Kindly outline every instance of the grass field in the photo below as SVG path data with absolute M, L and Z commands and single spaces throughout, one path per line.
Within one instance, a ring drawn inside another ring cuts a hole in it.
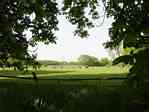
M 42 112 L 44 109 L 44 112 L 49 112 L 49 107 L 54 106 L 55 111 L 51 110 L 53 112 L 59 112 L 67 107 L 68 111 L 65 112 L 74 112 L 74 108 L 81 109 L 77 112 L 97 112 L 96 107 L 99 107 L 98 112 L 103 110 L 104 107 L 105 112 L 110 112 L 114 107 L 114 112 L 120 112 L 120 109 L 116 107 L 121 107 L 124 98 L 123 93 L 126 93 L 120 90 L 126 87 L 123 82 L 125 80 L 101 80 L 101 78 L 112 77 L 125 77 L 128 71 L 128 67 L 123 67 L 125 68 L 114 66 L 116 67 L 100 67 L 78 68 L 56 68 L 44 67 L 37 71 L 36 70 L 38 81 L 33 80 L 32 71 L 24 73 L 19 71 L 15 71 L 11 69 L 0 69 L 0 100 L 0 107 L 2 112 L 11 112 L 9 111 L 15 112 L 18 108 L 19 112 L 24 112 L 24 110 L 31 112 Z M 36 108 L 39 111 L 35 111 Z
M 120 77 L 126 77 L 127 72 L 128 74 L 128 68 L 130 67 L 123 67 L 114 66 L 110 67 L 94 67 L 84 68 L 80 68 L 62 67 L 64 68 L 59 67 L 55 68 L 47 67 L 41 67 L 39 70 L 35 71 L 37 75 L 38 79 L 38 83 L 42 85 L 47 85 L 51 84 L 58 85 L 56 84 L 65 85 L 84 85 L 82 84 L 89 85 L 96 85 L 100 83 L 100 86 L 102 82 L 102 85 L 118 85 L 123 81 L 121 80 L 101 80 L 99 79 L 103 79 L 115 77 L 119 78 Z M 28 72 L 15 71 L 12 69 L 4 68 L 6 69 L 0 69 L 0 84 L 3 85 L 14 85 L 12 84 L 19 85 L 26 85 L 35 84 L 35 82 L 33 79 L 32 72 L 31 68 Z
M 68 67 L 60 68 L 43 67 L 42 67 L 36 71 L 35 71 L 37 75 L 37 76 L 39 79 L 46 78 L 46 79 L 53 78 L 69 78 L 67 79 L 72 78 L 101 78 L 117 76 L 119 77 L 124 76 L 128 73 L 128 67 L 122 67 L 124 68 L 120 67 L 114 66 L 112 67 L 97 67 L 81 68 L 66 68 Z M 27 72 L 15 71 L 12 69 L 0 69 L 0 76 L 6 76 L 10 77 L 8 76 L 25 77 L 32 77 L 32 70 L 30 70 Z

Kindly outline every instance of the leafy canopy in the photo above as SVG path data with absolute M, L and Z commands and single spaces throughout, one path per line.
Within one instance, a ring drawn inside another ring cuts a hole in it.
M 149 68 L 148 70 L 149 62 L 148 58 L 149 56 L 149 10 L 148 5 L 149 7 L 149 1 L 147 0 L 110 0 L 108 1 L 104 0 L 105 3 L 106 1 L 107 16 L 113 16 L 114 18 L 114 22 L 112 23 L 112 27 L 109 29 L 110 41 L 105 44 L 106 46 L 107 47 L 114 48 L 120 45 L 121 42 L 123 42 L 123 47 L 126 48 L 132 47 L 137 50 L 133 51 L 135 50 L 132 49 L 129 54 L 122 56 L 116 59 L 114 62 L 116 64 L 123 61 L 124 63 L 132 65 L 132 68 L 130 69 L 130 73 L 129 75 L 131 79 L 133 79 L 137 80 L 137 85 L 140 86 L 145 82 L 145 80 L 149 78 Z
M 112 61 L 110 59 L 106 58 L 101 58 L 100 61 L 99 61 L 101 66 L 103 66 L 112 65 Z
M 57 16 L 61 14 L 66 16 L 70 23 L 77 25 L 75 32 L 78 36 L 84 37 L 88 35 L 87 28 L 93 27 L 92 19 L 98 19 L 99 15 L 98 14 L 98 10 L 99 0 L 63 0 L 63 6 L 60 10 L 58 7 L 58 0 L 1 0 L 0 5 L 0 63 L 1 65 L 5 64 L 9 65 L 8 59 L 12 60 L 15 59 L 17 64 L 20 60 L 21 65 L 25 65 L 30 64 L 30 65 L 37 64 L 32 61 L 36 58 L 28 53 L 28 45 L 35 46 L 39 42 L 43 42 L 47 44 L 50 43 L 55 43 L 55 38 L 54 31 L 58 30 L 57 26 L 58 22 Z M 125 61 L 129 64 L 133 65 L 130 71 L 130 75 L 132 76 L 140 82 L 144 81 L 149 75 L 149 68 L 148 70 L 149 63 L 148 59 L 149 55 L 149 20 L 149 0 L 102 0 L 106 10 L 105 10 L 108 17 L 113 17 L 114 21 L 111 28 L 109 30 L 110 41 L 105 44 L 105 47 L 110 48 L 115 48 L 119 46 L 122 42 L 124 48 L 130 47 L 134 47 L 138 52 L 132 52 L 128 55 L 119 58 L 121 62 L 121 60 Z M 29 39 L 24 35 L 24 31 L 29 31 L 32 33 L 32 37 Z
M 37 42 L 43 42 L 46 44 L 51 43 L 55 43 L 56 37 L 53 33 L 58 29 L 57 24 L 58 26 L 58 15 L 64 14 L 66 17 L 72 24 L 76 24 L 77 26 L 75 33 L 76 34 L 82 37 L 84 37 L 88 35 L 87 30 L 83 29 L 86 27 L 94 27 L 90 19 L 86 17 L 85 10 L 87 7 L 89 10 L 88 15 L 90 14 L 94 20 L 95 19 L 99 16 L 96 10 L 97 4 L 97 0 L 63 0 L 63 5 L 62 9 L 59 9 L 57 0 L 1 0 L 0 5 L 0 65 L 3 66 L 15 66 L 8 60 L 16 60 L 15 63 L 17 63 L 24 68 L 24 65 L 31 65 L 38 64 L 33 61 L 37 57 L 34 55 L 30 55 L 28 51 L 28 47 L 31 46 L 36 46 Z M 25 31 L 31 32 L 32 35 L 31 38 L 25 36 Z
M 93 56 L 86 55 L 82 55 L 78 58 L 78 62 L 82 65 L 87 66 L 96 66 L 100 65 L 100 64 L 97 58 Z

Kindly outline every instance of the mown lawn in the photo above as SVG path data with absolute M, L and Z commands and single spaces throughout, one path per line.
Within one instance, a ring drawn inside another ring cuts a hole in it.
M 60 68 L 54 68 L 46 67 L 42 67 L 36 71 L 34 72 L 36 72 L 38 78 L 101 78 L 106 77 L 119 76 L 117 77 L 122 76 L 126 76 L 126 75 L 128 72 L 128 67 L 122 67 L 114 66 L 112 67 L 97 67 L 81 68 L 66 68 L 68 67 Z M 17 71 L 12 70 L 14 69 L 0 69 L 0 76 L 9 76 L 26 77 L 32 77 L 32 71 L 35 71 L 31 69 L 27 72 Z
M 121 80 L 99 80 L 101 79 L 115 77 L 126 77 L 126 76 L 128 72 L 128 67 L 122 67 L 114 66 L 112 67 L 98 67 L 80 68 L 75 68 L 67 67 L 59 68 L 43 67 L 36 71 L 35 71 L 37 75 L 38 79 L 38 84 L 45 85 L 53 84 L 56 85 L 96 85 L 118 85 L 123 81 Z M 17 85 L 34 85 L 35 83 L 35 81 L 33 80 L 32 71 L 34 71 L 30 69 L 29 71 L 24 73 L 25 72 L 19 71 L 14 71 L 13 69 L 9 69 L 5 68 L 6 69 L 0 69 L 0 84 L 3 85 L 10 85 L 10 86 L 14 84 Z M 25 78 L 27 79 L 22 79 Z
M 132 102 L 135 99 L 131 96 L 136 96 L 137 92 L 130 88 L 126 87 L 124 80 L 97 80 L 101 78 L 112 77 L 125 77 L 128 71 L 128 67 L 114 67 L 105 67 L 83 68 L 82 69 L 76 68 L 62 68 L 64 69 L 59 68 L 53 69 L 55 68 L 42 68 L 36 72 L 39 80 L 37 81 L 33 80 L 31 73 L 31 71 L 27 72 L 24 75 L 22 72 L 5 69 L 6 70 L 0 70 L 0 76 L 9 76 L 7 77 L 2 77 L 0 81 L 0 107 L 3 112 L 9 112 L 11 111 L 16 112 L 17 108 L 21 112 L 27 111 L 29 112 L 33 111 L 38 110 L 38 112 L 43 110 L 47 112 L 49 111 L 49 107 L 54 107 L 52 112 L 58 112 L 65 110 L 69 112 L 76 112 L 75 109 L 77 109 L 81 112 L 97 112 L 102 111 L 107 112 L 111 112 L 111 110 L 114 112 L 121 112 L 126 109 L 128 105 L 130 109 L 131 104 L 134 108 L 133 104 L 134 103 L 130 104 L 130 97 Z M 139 97 L 135 97 L 137 102 Z M 14 78 L 7 78 L 12 76 Z M 72 80 L 76 78 L 79 80 Z M 81 80 L 83 79 L 90 79 L 88 80 Z M 92 78 L 97 79 L 96 81 Z M 22 79 L 25 77 L 27 79 Z M 142 102 L 142 96 L 141 99 Z

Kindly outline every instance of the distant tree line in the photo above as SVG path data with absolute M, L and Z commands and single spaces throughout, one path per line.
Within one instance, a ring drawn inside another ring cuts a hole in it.
M 82 55 L 78 58 L 78 62 L 80 65 L 89 66 L 102 66 L 111 65 L 112 64 L 111 60 L 107 58 L 103 58 L 99 60 L 99 59 L 93 56 L 86 55 Z
M 80 56 L 77 61 L 65 62 L 67 61 L 62 61 L 48 60 L 38 60 L 39 63 L 44 66 L 53 65 L 81 65 L 86 67 L 93 66 L 102 66 L 111 65 L 112 64 L 111 60 L 107 58 L 103 58 L 99 60 L 99 59 L 93 56 L 85 55 L 80 55 Z
M 38 60 L 38 61 L 40 64 L 45 66 L 50 65 L 63 65 L 67 62 L 64 61 L 60 61 L 50 60 Z
M 37 63 L 31 64 L 36 66 L 31 66 L 35 69 L 39 68 L 41 66 L 48 66 L 52 65 L 50 66 L 54 65 L 57 66 L 57 65 L 61 66 L 65 65 L 69 66 L 70 65 L 82 66 L 86 67 L 95 66 L 103 66 L 112 65 L 112 61 L 110 59 L 106 58 L 101 58 L 100 60 L 97 58 L 93 56 L 85 55 L 80 55 L 77 61 L 71 61 L 69 62 L 65 61 L 49 60 L 38 60 L 35 62 Z M 27 68 L 31 65 L 24 66 L 21 66 L 23 62 L 23 61 L 21 62 L 17 60 L 15 60 L 9 59 L 9 63 L 6 64 L 5 62 L 5 64 L 0 62 L 0 67 L 3 68 L 7 67 L 8 68 L 14 68 L 15 70 L 20 69 L 18 70 L 29 69 Z M 26 64 L 25 61 L 24 64 Z

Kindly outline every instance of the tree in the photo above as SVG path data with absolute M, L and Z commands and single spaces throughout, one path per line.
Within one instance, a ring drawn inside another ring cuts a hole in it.
M 149 78 L 149 68 L 148 70 L 149 63 L 148 59 L 149 55 L 149 20 L 149 7 L 148 9 L 149 1 L 147 0 L 108 0 L 110 1 L 104 0 L 104 2 L 106 5 L 107 16 L 109 17 L 112 16 L 114 17 L 114 22 L 112 23 L 112 27 L 109 29 L 110 41 L 105 44 L 107 48 L 115 48 L 120 45 L 120 44 L 123 40 L 123 47 L 126 48 L 133 47 L 138 50 L 135 53 L 132 49 L 130 52 L 130 54 L 118 57 L 114 62 L 114 64 L 116 64 L 120 62 L 124 62 L 124 63 L 132 65 L 132 68 L 130 69 L 129 78 L 132 79 L 136 80 L 137 84 L 136 85 L 137 87 L 142 86 L 145 81 L 145 80 Z
M 24 63 L 22 64 L 30 63 L 32 66 L 35 56 L 28 53 L 28 45 L 35 46 L 39 42 L 43 42 L 46 44 L 51 43 L 55 43 L 55 38 L 54 31 L 58 30 L 57 26 L 58 22 L 57 15 L 65 15 L 69 22 L 77 26 L 75 32 L 75 33 L 81 37 L 85 37 L 88 35 L 87 28 L 93 27 L 92 19 L 98 19 L 99 17 L 98 13 L 99 0 L 63 0 L 63 7 L 59 10 L 56 0 L 1 0 L 0 5 L 0 60 L 2 64 L 7 64 L 9 58 L 14 58 Z M 105 7 L 105 14 L 107 14 L 107 17 L 113 17 L 114 21 L 111 28 L 109 29 L 110 41 L 105 44 L 105 48 L 117 49 L 123 40 L 123 47 L 125 48 L 129 47 L 133 47 L 139 51 L 137 52 L 132 52 L 128 55 L 117 58 L 119 59 L 113 63 L 115 63 L 124 59 L 125 63 L 133 65 L 130 71 L 130 75 L 135 79 L 139 80 L 139 86 L 149 75 L 149 68 L 148 70 L 149 63 L 148 59 L 149 55 L 149 10 L 148 6 L 149 0 L 102 0 Z M 32 37 L 29 39 L 26 38 L 24 34 L 25 31 L 29 31 L 32 33 Z
M 97 58 L 93 56 L 85 55 L 81 55 L 78 59 L 78 60 L 81 65 L 88 66 L 98 66 L 99 64 L 99 62 Z
M 101 66 L 111 65 L 113 63 L 107 58 L 103 58 L 99 61 Z
M 16 59 L 22 63 L 24 66 L 25 62 L 27 64 L 33 65 L 35 57 L 35 55 L 30 55 L 28 52 L 28 46 L 30 45 L 35 46 L 37 42 L 42 41 L 46 43 L 50 42 L 54 42 L 55 37 L 52 31 L 57 29 L 57 27 L 56 26 L 58 22 L 57 18 L 58 8 L 56 7 L 56 3 L 52 1 L 45 1 L 37 0 L 33 1 L 27 0 L 2 0 L 0 4 L 0 53 L 0 57 L 1 61 L 5 64 L 8 63 L 8 58 Z M 32 37 L 28 40 L 24 33 L 25 31 L 29 31 L 32 33 Z M 21 62 L 26 61 L 23 63 Z M 35 17 L 30 17 L 33 16 Z
M 77 26 L 75 33 L 82 37 L 86 36 L 88 35 L 87 30 L 83 29 L 86 27 L 93 27 L 93 25 L 91 21 L 86 17 L 85 12 L 84 10 L 88 7 L 90 11 L 89 12 L 92 16 L 93 19 L 97 18 L 97 10 L 96 12 L 97 1 L 95 0 L 86 1 L 66 0 L 63 1 L 63 5 L 62 9 L 58 9 L 58 1 L 56 0 L 1 0 L 0 5 L 0 60 L 2 64 L 7 64 L 9 58 L 15 59 L 19 61 L 23 66 L 28 63 L 30 65 L 31 65 L 35 62 L 33 62 L 36 57 L 34 54 L 29 54 L 28 49 L 29 45 L 34 47 L 39 42 L 44 42 L 45 44 L 52 43 L 56 43 L 55 38 L 56 40 L 56 36 L 54 34 L 55 31 L 58 30 L 58 21 L 57 17 L 62 14 L 66 16 L 66 17 L 72 24 L 76 24 Z M 31 32 L 32 35 L 31 38 L 26 37 L 25 33 L 24 32 L 26 31 Z

